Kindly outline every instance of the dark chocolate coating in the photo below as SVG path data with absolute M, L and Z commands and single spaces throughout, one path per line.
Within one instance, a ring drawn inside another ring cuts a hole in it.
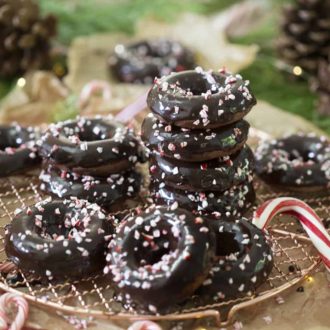
M 108 63 L 112 73 L 119 81 L 129 83 L 148 84 L 152 84 L 155 78 L 175 72 L 192 69 L 196 67 L 194 55 L 191 51 L 178 42 L 164 39 L 157 39 L 153 40 L 146 40 L 134 43 L 130 45 L 117 45 L 113 54 L 111 54 L 108 60 Z
M 233 186 L 238 185 L 248 180 L 252 180 L 252 172 L 254 168 L 254 157 L 250 148 L 246 145 L 243 149 L 226 160 L 222 158 L 201 163 L 184 162 L 163 157 L 155 152 L 150 155 L 150 172 L 154 179 L 159 182 L 163 182 L 168 186 L 183 190 L 196 191 L 224 191 Z
M 191 130 L 182 128 L 167 124 L 158 120 L 153 114 L 149 114 L 145 119 L 142 125 L 142 138 L 145 144 L 149 149 L 157 151 L 168 158 L 177 159 L 188 162 L 205 161 L 233 154 L 243 147 L 247 139 L 250 125 L 247 121 L 242 120 L 225 127 L 219 129 Z
M 150 186 L 150 192 L 153 199 L 156 204 L 164 204 L 170 206 L 177 202 L 179 207 L 189 210 L 194 213 L 199 214 L 213 214 L 218 218 L 231 220 L 235 216 L 243 215 L 246 211 L 250 209 L 255 201 L 256 195 L 252 183 L 241 184 L 240 186 L 231 187 L 230 189 L 223 192 L 194 192 L 181 190 L 168 187 L 165 184 L 152 182 Z
M 216 236 L 216 246 L 217 256 L 208 277 L 196 293 L 203 301 L 213 301 L 233 299 L 253 293 L 268 277 L 273 267 L 273 260 L 272 251 L 264 232 L 244 218 L 232 223 L 224 221 L 209 220 L 209 224 Z
M 147 99 L 147 104 L 153 113 L 167 123 L 182 127 L 194 129 L 209 128 L 214 128 L 224 126 L 240 120 L 246 115 L 256 103 L 256 100 L 247 86 L 249 84 L 239 75 L 234 75 L 227 73 L 209 73 L 201 71 L 187 71 L 179 73 L 175 73 L 156 81 L 149 93 Z
M 0 125 L 0 177 L 9 175 L 23 171 L 35 166 L 40 163 L 40 158 L 38 157 L 35 143 L 36 137 L 36 131 L 32 128 L 24 128 L 17 125 L 8 126 Z
M 261 143 L 256 152 L 256 172 L 260 178 L 269 184 L 278 186 L 289 190 L 306 191 L 316 191 L 325 190 L 330 188 L 330 142 L 324 137 L 318 137 L 314 135 L 301 135 L 298 134 L 268 142 Z
M 115 121 L 105 118 L 88 119 L 86 118 L 79 118 L 79 119 L 51 125 L 48 131 L 42 138 L 40 142 L 40 153 L 43 158 L 51 163 L 64 166 L 71 169 L 75 172 L 91 175 L 106 176 L 110 173 L 116 173 L 126 170 L 134 165 L 141 157 L 142 153 L 140 144 L 132 130 Z
M 119 291 L 127 302 L 136 304 L 138 308 L 145 309 L 152 313 L 166 309 L 190 297 L 195 290 L 201 285 L 208 273 L 214 257 L 214 237 L 208 227 L 207 221 L 195 216 L 188 211 L 181 209 L 172 210 L 166 207 L 157 207 L 149 208 L 137 216 L 132 216 L 124 220 L 117 230 L 113 240 L 109 243 L 109 253 L 107 257 L 108 264 L 104 271 L 111 273 Z
M 39 178 L 43 182 L 40 186 L 42 190 L 46 191 L 60 198 L 69 198 L 73 196 L 78 198 L 87 200 L 92 203 L 96 203 L 101 206 L 107 208 L 119 201 L 132 197 L 139 192 L 142 182 L 142 178 L 140 174 L 132 170 L 133 171 L 117 174 L 110 174 L 107 178 L 101 177 L 82 176 L 71 172 L 61 170 L 51 165 L 42 171 Z
M 58 279 L 69 278 L 79 278 L 100 271 L 105 263 L 105 249 L 106 245 L 105 236 L 111 234 L 112 230 L 110 223 L 106 220 L 106 216 L 96 204 L 91 204 L 82 200 L 73 199 L 62 201 L 44 201 L 30 208 L 24 210 L 13 219 L 6 229 L 5 242 L 5 250 L 8 258 L 24 272 L 34 274 L 38 276 Z

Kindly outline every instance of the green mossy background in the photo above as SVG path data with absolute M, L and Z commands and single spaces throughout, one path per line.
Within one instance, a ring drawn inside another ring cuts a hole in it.
M 237 0 L 115 0 L 39 0 L 42 11 L 55 13 L 59 20 L 59 33 L 58 38 L 60 43 L 68 46 L 73 39 L 80 35 L 89 35 L 101 32 L 124 32 L 130 34 L 134 33 L 134 28 L 137 21 L 147 16 L 151 16 L 171 22 L 182 12 L 189 11 L 206 15 L 212 14 L 238 2 Z M 319 118 L 315 111 L 316 97 L 310 91 L 306 80 L 292 80 L 289 74 L 279 70 L 276 66 L 276 53 L 274 47 L 274 42 L 278 34 L 278 26 L 281 6 L 291 1 L 285 0 L 269 0 L 272 6 L 271 13 L 264 21 L 263 26 L 242 37 L 230 41 L 242 44 L 249 44 L 254 43 L 260 45 L 260 51 L 256 60 L 252 65 L 241 72 L 244 78 L 251 80 L 251 84 L 257 98 L 266 100 L 272 104 L 285 110 L 302 116 L 330 133 L 330 118 Z M 0 95 L 4 95 L 11 88 L 13 81 L 0 82 Z

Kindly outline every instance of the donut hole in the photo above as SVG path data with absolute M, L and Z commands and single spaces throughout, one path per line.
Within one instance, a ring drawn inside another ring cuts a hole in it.
M 90 142 L 102 140 L 107 139 L 111 139 L 115 135 L 116 131 L 116 127 L 109 124 L 109 125 L 96 120 L 82 119 L 81 121 L 75 122 L 70 123 L 62 127 L 62 133 L 65 137 L 69 138 L 76 137 L 82 142 Z
M 178 90 L 183 94 L 190 94 L 195 96 L 199 96 L 208 93 L 215 94 L 219 92 L 217 87 L 218 83 L 217 78 L 210 74 L 201 74 L 194 71 L 189 72 L 185 72 L 181 74 L 175 75 L 175 77 L 169 78 L 168 81 L 169 84 L 175 84 Z
M 164 260 L 169 256 L 176 250 L 177 246 L 177 238 L 173 239 L 172 235 L 166 234 L 162 234 L 158 237 L 155 237 L 148 232 L 141 232 L 139 241 L 137 246 L 135 250 L 135 262 L 140 266 L 151 266 L 156 264 Z
M 20 147 L 29 139 L 28 132 L 24 130 L 20 127 L 16 127 L 12 126 L 14 127 L 4 128 L 0 128 L 0 151 L 6 151 L 7 148 L 11 148 L 16 149 Z
M 219 257 L 226 257 L 241 252 L 241 250 L 239 242 L 237 241 L 235 233 L 227 232 L 219 232 L 217 233 L 216 234 L 216 256 Z
M 12 148 L 14 149 L 19 148 L 20 145 L 17 143 L 11 143 L 7 141 L 1 141 L 0 146 L 0 151 L 5 152 L 7 148 Z
M 142 58 L 145 57 L 158 58 L 162 60 L 163 60 L 163 58 L 171 54 L 172 52 L 172 43 L 166 40 L 157 40 L 153 41 L 149 41 L 151 42 L 143 41 L 128 48 L 135 54 L 135 55 Z
M 55 240 L 72 239 L 76 239 L 79 234 L 85 230 L 84 222 L 73 212 L 69 212 L 65 214 L 56 214 L 48 215 L 46 219 L 45 216 L 40 215 L 36 215 L 35 219 L 36 233 L 41 237 L 45 239 Z
M 289 158 L 289 161 L 301 161 L 306 163 L 310 161 L 315 161 L 315 156 L 316 156 L 314 152 L 310 150 L 301 150 L 293 149 L 295 150 L 290 150 L 288 158 Z

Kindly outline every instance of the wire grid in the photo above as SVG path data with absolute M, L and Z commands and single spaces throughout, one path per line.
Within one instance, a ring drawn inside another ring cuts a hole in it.
M 4 290 L 19 293 L 29 300 L 50 308 L 60 310 L 64 312 L 78 314 L 87 314 L 96 317 L 118 320 L 154 319 L 159 320 L 181 320 L 199 318 L 213 318 L 217 325 L 227 325 L 234 313 L 238 310 L 269 298 L 296 284 L 313 271 L 318 265 L 320 260 L 310 242 L 295 219 L 287 215 L 284 219 L 277 218 L 271 225 L 270 230 L 273 246 L 275 264 L 272 272 L 267 281 L 257 291 L 253 296 L 247 296 L 234 300 L 202 306 L 195 306 L 193 297 L 184 307 L 180 306 L 175 313 L 157 316 L 151 315 L 140 315 L 136 312 L 125 310 L 123 306 L 114 300 L 114 293 L 110 283 L 104 275 L 98 275 L 75 281 L 58 283 L 52 282 L 42 282 L 37 278 L 33 278 L 19 271 L 14 271 L 8 274 L 0 273 L 0 288 Z M 38 190 L 38 178 L 34 176 L 5 178 L 0 180 L 0 262 L 6 262 L 3 241 L 5 225 L 9 223 L 15 214 L 15 209 L 31 205 L 45 198 Z M 330 216 L 330 196 L 305 199 L 328 224 Z M 280 192 L 275 192 L 268 187 L 257 181 L 256 185 L 257 195 L 257 206 L 270 198 L 286 195 Z

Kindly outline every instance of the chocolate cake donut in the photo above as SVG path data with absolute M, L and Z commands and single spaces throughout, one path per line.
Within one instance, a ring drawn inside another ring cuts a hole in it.
M 214 255 L 214 237 L 209 228 L 207 222 L 200 217 L 196 217 L 186 210 L 162 207 L 149 207 L 138 216 L 131 216 L 124 220 L 117 229 L 114 238 L 110 243 L 107 258 L 108 263 L 104 270 L 110 274 L 120 294 L 126 302 L 134 305 L 138 308 L 147 310 L 152 313 L 156 313 L 184 300 L 192 295 L 205 279 L 211 266 Z
M 239 216 L 244 214 L 254 203 L 256 196 L 252 183 L 247 182 L 238 186 L 235 186 L 223 192 L 198 192 L 175 189 L 167 186 L 163 183 L 151 182 L 150 189 L 151 197 L 156 204 L 164 204 L 169 206 L 176 205 L 197 214 L 211 214 L 223 220 L 232 220 L 234 216 Z
M 163 157 L 159 154 L 155 152 L 150 155 L 150 172 L 155 180 L 159 182 L 164 182 L 166 185 L 177 189 L 193 191 L 225 191 L 231 187 L 242 183 L 252 179 L 251 175 L 254 167 L 254 157 L 250 148 L 246 146 L 234 156 L 221 158 L 200 163 L 185 162 Z
M 189 162 L 196 162 L 205 161 L 230 155 L 241 149 L 247 140 L 250 125 L 244 119 L 227 126 L 216 129 L 192 130 L 178 127 L 162 122 L 156 118 L 153 114 L 149 114 L 145 119 L 142 125 L 142 138 L 146 146 L 152 150 L 155 150 L 166 157 Z
M 196 66 L 195 61 L 194 54 L 180 43 L 176 41 L 172 41 L 164 39 L 157 39 L 153 40 L 146 40 L 127 45 L 117 44 L 114 51 L 108 59 L 108 64 L 112 73 L 119 81 L 129 83 L 152 84 L 155 78 L 160 76 L 167 75 L 175 71 L 180 71 L 192 69 Z
M 6 176 L 23 171 L 35 166 L 40 163 L 40 159 L 38 156 L 36 146 L 36 131 L 32 127 L 24 128 L 18 125 L 4 126 L 6 125 L 0 125 L 0 176 Z
M 111 173 L 116 173 L 127 170 L 133 166 L 136 162 L 142 158 L 142 153 L 140 144 L 132 130 L 115 121 L 110 118 L 97 118 L 93 119 L 81 118 L 51 125 L 48 131 L 42 138 L 40 142 L 40 153 L 43 158 L 50 163 L 69 168 L 76 173 L 99 176 L 107 176 Z
M 49 199 L 39 203 L 32 207 L 24 210 L 16 216 L 6 228 L 5 241 L 5 251 L 9 260 L 14 263 L 24 272 L 51 279 L 78 278 L 100 271 L 104 267 L 105 259 L 106 240 L 113 231 L 107 217 L 96 204 L 91 204 L 86 201 L 72 198 L 71 200 L 58 201 Z
M 150 109 L 160 120 L 172 125 L 192 129 L 196 129 L 215 128 L 225 126 L 242 119 L 251 109 L 256 104 L 256 100 L 248 86 L 249 82 L 243 80 L 241 76 L 237 74 L 235 75 L 222 71 L 218 73 L 212 72 L 206 72 L 199 68 L 195 70 L 171 74 L 156 81 L 149 93 L 147 99 L 147 103 Z
M 42 182 L 40 189 L 61 198 L 69 198 L 73 196 L 78 198 L 87 200 L 92 203 L 95 203 L 106 208 L 124 199 L 130 198 L 139 192 L 142 179 L 140 174 L 132 170 L 127 172 L 109 175 L 107 178 L 101 178 L 84 175 L 81 175 L 56 168 L 56 166 L 51 165 L 42 171 L 39 177 Z
M 242 218 L 234 222 L 230 222 L 209 220 L 209 225 L 216 236 L 216 260 L 213 265 L 208 277 L 200 288 L 196 292 L 202 301 L 212 301 L 234 299 L 247 294 L 252 295 L 258 286 L 265 282 L 273 267 L 273 260 L 272 251 L 264 232 L 259 229 L 246 219 Z
M 259 177 L 267 183 L 287 189 L 297 191 L 320 191 L 330 189 L 330 143 L 328 139 L 324 137 L 318 137 L 314 135 L 308 135 L 296 134 L 276 140 L 263 142 L 258 148 L 256 152 L 256 172 Z

